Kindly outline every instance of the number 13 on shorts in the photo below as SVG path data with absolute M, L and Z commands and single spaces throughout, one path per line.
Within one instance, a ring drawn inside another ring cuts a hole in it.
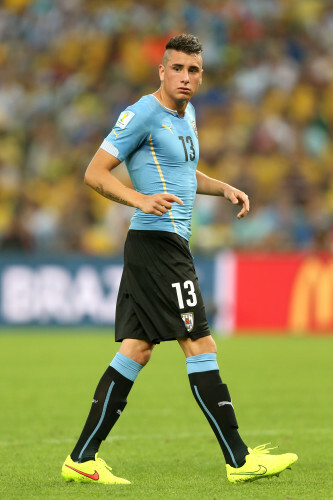
M 185 303 L 186 301 L 187 306 L 192 307 L 196 306 L 197 304 L 197 298 L 193 282 L 190 280 L 188 280 L 183 283 L 183 288 L 180 282 L 174 283 L 173 282 L 171 286 L 176 289 L 177 297 L 178 301 L 179 309 L 184 309 L 185 307 L 183 293 L 182 288 L 184 289 Z

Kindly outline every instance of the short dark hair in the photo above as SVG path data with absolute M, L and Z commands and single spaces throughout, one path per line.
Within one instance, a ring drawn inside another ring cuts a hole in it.
M 202 46 L 199 40 L 196 36 L 189 34 L 181 34 L 171 38 L 166 45 L 165 48 L 167 50 L 171 49 L 188 54 L 201 54 L 203 50 Z

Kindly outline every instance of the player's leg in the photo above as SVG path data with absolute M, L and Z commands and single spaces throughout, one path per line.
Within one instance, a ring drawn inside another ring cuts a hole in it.
M 297 454 L 289 453 L 278 455 L 270 455 L 266 445 L 258 446 L 252 450 L 245 445 L 238 432 L 238 427 L 233 406 L 227 386 L 222 383 L 216 358 L 216 344 L 210 335 L 193 340 L 189 338 L 179 339 L 178 341 L 183 350 L 186 357 L 187 369 L 192 391 L 197 402 L 210 424 L 218 440 L 226 460 L 227 478 L 231 483 L 242 483 L 276 475 L 288 468 L 298 459 Z
M 241 467 L 245 462 L 245 457 L 248 453 L 248 448 L 241 438 L 238 432 L 238 426 L 227 385 L 222 382 L 216 358 L 216 343 L 210 335 L 193 340 L 190 338 L 179 339 L 178 341 L 183 350 L 186 357 L 187 370 L 192 391 L 195 398 L 198 404 L 205 415 L 217 438 L 225 458 L 226 463 L 234 467 Z
M 149 361 L 153 347 L 154 345 L 142 340 L 132 339 L 124 339 L 119 350 L 100 380 L 95 392 L 92 403 L 90 412 L 82 432 L 71 454 L 72 461 L 83 462 L 94 459 L 96 452 L 98 452 L 101 442 L 105 439 L 123 411 L 127 402 L 127 397 L 137 376 L 144 365 Z
M 65 462 L 63 468 L 63 476 L 69 480 L 94 480 L 94 470 L 98 470 L 98 464 L 95 459 L 102 441 L 106 438 L 127 404 L 127 397 L 139 372 L 149 361 L 154 345 L 146 341 L 135 339 L 124 339 L 119 350 L 100 380 L 95 392 L 89 414 L 79 439 L 72 452 Z M 78 468 L 78 463 L 87 465 L 88 469 L 92 467 L 92 474 L 86 473 L 85 466 Z M 119 483 L 121 478 L 112 477 L 119 481 L 114 481 L 110 478 L 110 482 Z M 106 468 L 102 467 L 102 471 Z

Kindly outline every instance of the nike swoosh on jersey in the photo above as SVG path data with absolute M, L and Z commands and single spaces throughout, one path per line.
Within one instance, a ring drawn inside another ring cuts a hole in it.
M 260 464 L 258 470 L 254 471 L 246 472 L 239 472 L 231 473 L 231 475 L 263 475 L 267 472 L 267 468 L 265 466 L 261 465 Z
M 94 474 L 89 474 L 72 467 L 66 464 L 66 468 L 67 467 L 73 470 L 82 475 L 94 480 L 98 480 L 99 479 L 99 475 L 97 471 L 95 470 Z

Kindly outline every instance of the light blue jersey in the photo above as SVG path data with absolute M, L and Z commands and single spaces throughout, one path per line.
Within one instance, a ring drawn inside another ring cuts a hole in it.
M 162 106 L 153 95 L 146 95 L 133 105 L 120 114 L 115 126 L 100 147 L 121 161 L 125 161 L 133 186 L 137 191 L 147 195 L 163 192 L 176 195 L 183 201 L 183 206 L 173 202 L 172 209 L 161 216 L 146 214 L 137 209 L 131 220 L 130 229 L 141 230 L 156 230 L 177 233 L 188 241 L 191 234 L 190 230 L 193 205 L 197 188 L 196 171 L 199 155 L 199 146 L 196 129 L 195 112 L 192 104 L 188 103 L 184 117 L 179 117 L 177 113 Z

